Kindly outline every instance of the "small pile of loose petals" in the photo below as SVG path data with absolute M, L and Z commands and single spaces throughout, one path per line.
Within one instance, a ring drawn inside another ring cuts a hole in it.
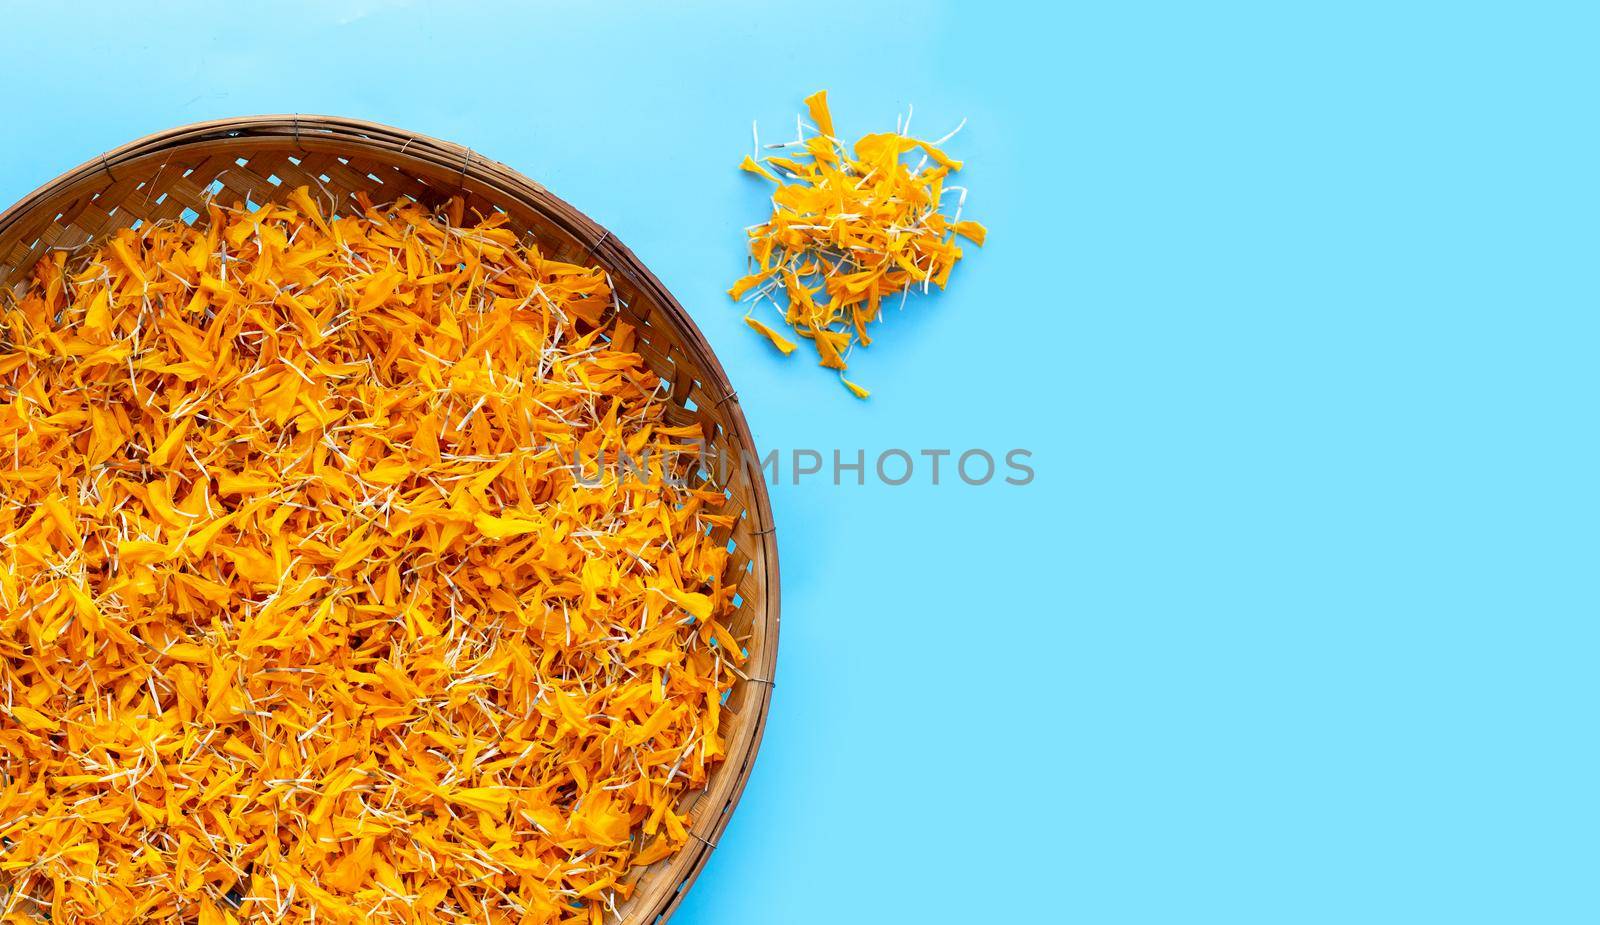
M 507 228 L 503 214 L 467 224 L 459 200 L 435 213 L 407 200 L 378 207 L 363 199 L 343 217 L 302 188 L 279 204 L 209 209 L 209 222 L 125 229 L 93 252 L 49 254 L 25 292 L 0 299 L 0 876 L 0 923 L 601 923 L 631 891 L 630 871 L 670 856 L 689 840 L 681 800 L 723 757 L 724 704 L 744 655 L 726 623 L 735 591 L 721 582 L 728 554 L 710 535 L 732 523 L 721 494 L 696 483 L 698 430 L 667 425 L 663 385 L 636 352 L 602 270 L 550 260 Z M 580 471 L 620 449 L 649 467 L 623 478 Z
M 787 327 L 816 344 L 822 366 L 841 371 L 841 381 L 860 399 L 871 393 L 842 376 L 852 346 L 872 343 L 866 327 L 880 317 L 884 299 L 898 294 L 902 299 L 914 288 L 944 287 L 963 250 L 954 242 L 957 234 L 982 246 L 987 232 L 981 224 L 959 219 L 965 189 L 945 186 L 946 177 L 962 168 L 936 145 L 901 133 L 865 135 L 851 149 L 835 136 L 825 90 L 805 100 L 818 134 L 807 137 L 803 123 L 796 141 L 770 146 L 783 154 L 743 160 L 740 168 L 778 184 L 769 220 L 748 230 L 753 272 L 737 280 L 728 293 L 735 300 L 756 303 L 766 300 L 777 306 Z M 745 321 L 787 356 L 797 345 L 769 325 L 748 314 Z M 960 193 L 953 217 L 942 212 L 943 200 L 951 192 Z M 921 153 L 920 164 L 908 165 L 906 155 Z

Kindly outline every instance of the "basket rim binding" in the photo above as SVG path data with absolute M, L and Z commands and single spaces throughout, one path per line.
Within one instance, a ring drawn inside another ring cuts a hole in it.
M 93 158 L 51 180 L 0 213 L 0 273 L 16 277 L 53 246 L 45 238 L 71 212 L 83 213 L 103 192 L 142 178 L 135 190 L 157 182 L 172 158 L 269 151 L 318 153 L 376 159 L 433 187 L 481 197 L 497 207 L 517 206 L 579 244 L 596 264 L 628 284 L 679 341 L 684 360 L 646 356 L 653 368 L 673 385 L 673 402 L 696 416 L 705 428 L 715 424 L 742 453 L 733 477 L 744 478 L 746 515 L 735 535 L 748 540 L 751 574 L 759 595 L 742 594 L 752 611 L 750 659 L 733 695 L 743 694 L 737 736 L 730 737 L 728 754 L 698 796 L 689 841 L 675 854 L 645 869 L 634 896 L 622 905 L 624 923 L 658 923 L 670 917 L 706 865 L 748 783 L 770 711 L 779 634 L 780 588 L 778 552 L 770 499 L 750 429 L 728 376 L 702 332 L 662 282 L 612 233 L 520 172 L 460 145 L 383 124 L 337 116 L 287 114 L 228 118 L 185 125 L 147 135 Z M 115 206 L 89 240 L 132 224 L 132 215 L 114 218 Z M 687 376 L 679 363 L 688 361 L 695 375 Z M 671 376 L 659 364 L 672 363 Z

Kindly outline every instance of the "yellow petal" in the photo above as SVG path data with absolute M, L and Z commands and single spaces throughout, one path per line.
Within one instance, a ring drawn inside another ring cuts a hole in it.
M 104 333 L 110 329 L 113 320 L 109 307 L 109 290 L 102 289 L 93 298 L 87 308 L 83 324 L 85 330 L 95 333 Z
M 485 787 L 463 788 L 451 791 L 447 798 L 452 802 L 484 812 L 493 813 L 504 813 L 511 801 L 511 792 L 503 788 Z
M 405 480 L 412 472 L 410 465 L 404 460 L 392 459 L 381 463 L 362 475 L 365 481 L 381 485 L 392 485 Z
M 737 280 L 729 291 L 730 297 L 737 301 L 741 299 L 751 290 L 771 278 L 772 270 L 767 270 L 759 273 L 748 275 Z
M 686 611 L 701 621 L 709 618 L 713 611 L 713 603 L 710 597 L 700 593 L 687 591 L 670 586 L 662 587 L 663 592 L 671 599 Z
M 205 647 L 191 643 L 177 643 L 167 647 L 164 654 L 175 660 L 185 662 L 203 664 L 209 662 L 209 652 Z
M 53 524 L 74 544 L 82 544 L 82 539 L 74 520 L 60 496 L 51 495 L 45 497 L 41 503 L 42 508 Z
M 367 283 L 357 307 L 358 311 L 365 312 L 380 307 L 395 291 L 402 278 L 398 273 L 391 271 L 387 271 L 374 275 Z
M 188 432 L 192 418 L 187 417 L 170 429 L 157 447 L 150 453 L 149 460 L 152 465 L 160 467 L 168 466 Z
M 955 233 L 966 237 L 981 246 L 985 243 L 987 231 L 985 227 L 976 221 L 961 221 L 952 226 Z
M 748 316 L 744 319 L 747 325 L 766 336 L 771 343 L 785 355 L 792 354 L 796 349 L 796 344 L 783 336 L 773 329 L 754 318 Z
M 834 136 L 834 128 L 827 100 L 827 90 L 822 90 L 805 99 L 805 103 L 813 121 L 823 135 Z
M 47 717 L 38 711 L 22 705 L 14 705 L 11 710 L 11 716 L 26 728 L 33 731 L 55 731 L 59 729 L 59 723 Z
M 740 169 L 760 176 L 777 183 L 781 183 L 779 178 L 763 167 L 747 155 L 742 161 L 740 165 Z
M 544 527 L 539 521 L 523 517 L 480 514 L 474 518 L 474 524 L 483 533 L 492 538 L 499 539 L 538 532 Z

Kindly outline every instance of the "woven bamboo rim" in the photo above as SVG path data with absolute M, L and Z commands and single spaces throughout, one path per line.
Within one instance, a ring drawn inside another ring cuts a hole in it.
M 383 203 L 405 195 L 431 206 L 457 195 L 464 196 L 469 214 L 505 211 L 513 229 L 536 240 L 543 252 L 563 261 L 600 266 L 610 273 L 619 310 L 636 329 L 637 350 L 672 389 L 668 417 L 676 424 L 699 424 L 705 439 L 729 464 L 726 472 L 710 475 L 742 515 L 733 528 L 716 528 L 714 540 L 732 545 L 723 584 L 737 587 L 737 610 L 729 627 L 747 646 L 749 659 L 727 702 L 727 760 L 712 775 L 705 789 L 685 795 L 683 806 L 693 814 L 690 841 L 675 855 L 634 874 L 634 895 L 617 909 L 626 925 L 663 922 L 676 909 L 717 845 L 751 773 L 771 701 L 779 629 L 779 567 L 770 504 L 753 440 L 731 384 L 709 344 L 680 304 L 634 254 L 607 230 L 518 172 L 458 145 L 383 125 L 329 116 L 276 115 L 205 122 L 160 132 L 101 155 L 45 185 L 0 215 L 0 286 L 20 293 L 38 259 L 53 249 L 78 250 L 120 229 L 154 221 L 205 222 L 207 201 L 264 203 L 278 200 L 301 184 L 343 205 L 360 191 Z

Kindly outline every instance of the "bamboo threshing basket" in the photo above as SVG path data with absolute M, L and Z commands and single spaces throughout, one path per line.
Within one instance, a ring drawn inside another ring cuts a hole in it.
M 54 249 L 78 249 L 125 228 L 158 221 L 207 222 L 207 200 L 264 204 L 305 185 L 342 205 L 362 191 L 379 203 L 409 197 L 431 207 L 453 196 L 464 196 L 468 214 L 504 211 L 512 229 L 535 240 L 545 254 L 566 262 L 601 266 L 611 277 L 619 311 L 636 330 L 637 350 L 671 388 L 669 418 L 676 425 L 698 424 L 706 445 L 732 464 L 711 476 L 740 517 L 733 528 L 717 527 L 711 538 L 731 546 L 724 585 L 737 587 L 737 611 L 729 627 L 748 649 L 749 659 L 726 705 L 727 758 L 704 788 L 683 798 L 694 821 L 686 848 L 636 874 L 635 891 L 618 912 L 628 925 L 659 922 L 670 916 L 710 857 L 748 780 L 768 713 L 778 640 L 779 608 L 778 558 L 770 505 L 750 433 L 735 392 L 707 341 L 674 297 L 626 246 L 579 211 L 520 174 L 461 146 L 378 124 L 342 118 L 282 115 L 241 118 L 201 123 L 158 133 L 106 153 L 48 183 L 0 215 L 0 287 L 21 292 L 36 261 Z

